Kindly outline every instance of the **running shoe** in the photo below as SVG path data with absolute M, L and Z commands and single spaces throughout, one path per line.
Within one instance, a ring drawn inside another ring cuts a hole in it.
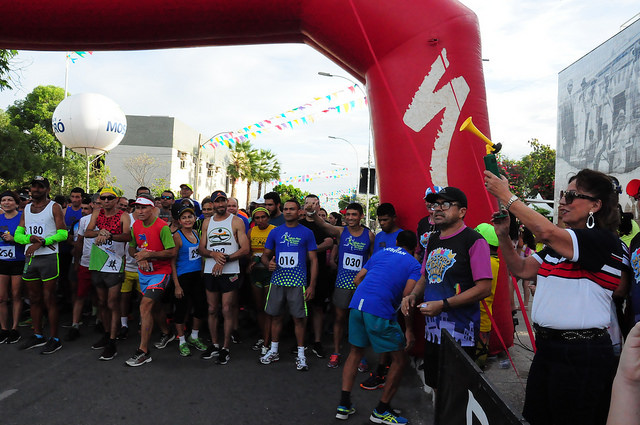
M 263 356 L 265 355 L 269 352 L 270 346 L 263 345 L 260 350 L 261 354 L 259 355 Z
M 327 362 L 327 367 L 332 368 L 338 368 L 340 363 L 340 354 L 338 353 L 333 353 L 330 357 L 328 364 Z
M 80 335 L 79 329 L 75 327 L 70 327 L 65 338 L 66 341 L 73 341 L 77 339 Z
M 231 334 L 231 337 L 232 343 L 237 344 L 243 343 L 242 342 L 238 330 L 233 330 Z
M 366 358 L 363 357 L 360 361 L 358 367 L 358 371 L 362 373 L 369 371 L 369 366 L 367 362 Z
M 127 326 L 121 326 L 121 327 L 118 332 L 117 336 L 117 340 L 126 340 L 128 335 L 129 329 L 129 327 Z
M 101 338 L 90 347 L 95 350 L 96 350 L 105 348 L 109 342 L 109 337 L 107 334 L 103 334 Z
M 397 416 L 389 411 L 385 411 L 384 413 L 378 413 L 376 409 L 374 409 L 370 417 L 370 421 L 374 423 L 391 425 L 398 424 L 408 424 L 408 419 L 401 416 Z
M 279 353 L 277 352 L 268 351 L 264 356 L 260 357 L 260 363 L 265 364 L 265 365 L 273 363 L 279 361 Z
M 184 343 L 180 343 L 178 349 L 179 347 L 179 351 L 180 355 L 184 357 L 191 356 L 191 352 L 189 348 L 189 344 L 186 342 Z
M 137 367 L 152 361 L 152 356 L 151 358 L 150 352 L 146 353 L 138 348 L 134 355 L 124 363 L 129 366 L 133 367 Z
M 62 348 L 62 345 L 59 339 L 57 340 L 53 338 L 49 338 L 49 339 L 44 346 L 40 353 L 44 355 L 56 353 L 55 352 Z
M 188 344 L 195 348 L 199 351 L 206 351 L 208 347 L 207 346 L 200 338 L 194 338 L 190 336 L 188 336 L 186 340 Z
M 252 345 L 251 349 L 254 351 L 260 351 L 264 344 L 264 339 L 260 338 Z
M 24 320 L 19 322 L 19 326 L 22 327 L 31 327 L 32 325 L 32 319 L 33 318 L 29 317 L 28 318 Z
M 110 342 L 104 349 L 100 357 L 99 356 L 99 360 L 107 361 L 111 360 L 117 355 L 117 351 L 116 344 Z
M 319 358 L 324 358 L 326 357 L 326 353 L 323 347 L 321 342 L 315 342 L 312 346 L 312 352 Z
M 296 369 L 299 371 L 307 371 L 309 370 L 309 366 L 308 366 L 306 361 L 306 357 L 302 357 L 298 356 L 296 359 Z
M 7 340 L 9 336 L 9 330 L 2 329 L 1 331 L 0 329 L 0 344 L 5 343 Z
M 161 336 L 159 341 L 154 344 L 154 346 L 158 349 L 164 349 L 171 341 L 175 340 L 175 335 L 171 334 L 167 334 L 161 333 Z
M 368 378 L 360 384 L 360 387 L 366 390 L 374 390 L 385 387 L 385 376 L 380 376 L 376 373 L 370 373 L 370 377 Z
M 11 329 L 9 332 L 9 336 L 7 339 L 6 343 L 10 344 L 14 344 L 21 340 L 21 336 L 18 330 L 16 329 Z
M 219 352 L 218 358 L 216 363 L 221 365 L 225 365 L 229 362 L 230 358 L 230 353 L 228 349 L 222 348 Z
M 47 339 L 42 336 L 31 335 L 29 338 L 24 341 L 20 348 L 24 350 L 30 349 L 43 346 L 47 343 Z
M 352 416 L 356 411 L 355 407 L 352 405 L 351 407 L 339 406 L 338 406 L 336 414 L 336 419 L 347 420 L 351 414 Z
M 219 355 L 220 349 L 218 345 L 217 344 L 213 344 L 208 348 L 201 354 L 201 358 L 204 359 L 213 359 L 211 358 L 216 357 Z

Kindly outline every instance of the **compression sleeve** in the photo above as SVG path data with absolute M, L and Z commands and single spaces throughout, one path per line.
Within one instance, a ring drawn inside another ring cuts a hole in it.
M 68 231 L 65 229 L 58 229 L 56 233 L 53 235 L 46 238 L 45 239 L 45 246 L 51 245 L 55 242 L 62 242 L 67 240 L 68 236 Z
M 29 244 L 30 242 L 30 235 L 26 235 L 25 232 L 25 227 L 21 226 L 17 226 L 14 237 L 14 241 L 19 244 L 24 245 Z

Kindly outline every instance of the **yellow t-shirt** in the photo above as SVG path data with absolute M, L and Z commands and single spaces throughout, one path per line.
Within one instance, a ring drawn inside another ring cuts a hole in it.
M 250 234 L 251 252 L 251 256 L 260 256 L 263 252 L 267 237 L 271 230 L 277 227 L 273 225 L 269 225 L 268 227 L 261 231 L 258 226 L 254 226 L 251 230 Z
M 497 284 L 499 265 L 500 262 L 497 256 L 492 255 L 490 258 L 492 274 L 491 290 L 491 294 L 487 297 L 484 300 L 490 313 L 492 314 L 492 306 L 495 294 Z M 481 315 L 480 322 L 480 332 L 488 332 L 492 330 L 491 322 L 487 314 L 482 302 L 480 302 L 480 311 Z

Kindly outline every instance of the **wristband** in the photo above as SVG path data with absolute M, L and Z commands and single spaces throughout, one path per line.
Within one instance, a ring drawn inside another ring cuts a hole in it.
M 443 308 L 442 311 L 445 312 L 449 311 L 451 308 L 451 307 L 447 299 L 445 298 L 446 299 L 442 299 L 443 304 Z
M 519 199 L 516 195 L 512 195 L 511 197 L 505 206 L 505 208 L 508 212 L 514 202 L 518 201 Z

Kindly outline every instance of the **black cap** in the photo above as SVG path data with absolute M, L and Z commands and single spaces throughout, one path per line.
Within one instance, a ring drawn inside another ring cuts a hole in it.
M 44 177 L 40 176 L 35 176 L 31 182 L 31 186 L 40 185 L 44 187 L 45 188 L 50 188 L 50 184 L 48 179 Z
M 445 187 L 437 193 L 431 193 L 427 195 L 425 199 L 427 202 L 432 203 L 441 198 L 445 200 L 450 201 L 458 202 L 460 207 L 467 207 L 467 198 L 465 194 L 459 189 L 455 187 Z
M 225 192 L 220 190 L 217 190 L 213 192 L 211 196 L 212 201 L 214 201 L 221 197 L 228 199 L 228 198 Z

